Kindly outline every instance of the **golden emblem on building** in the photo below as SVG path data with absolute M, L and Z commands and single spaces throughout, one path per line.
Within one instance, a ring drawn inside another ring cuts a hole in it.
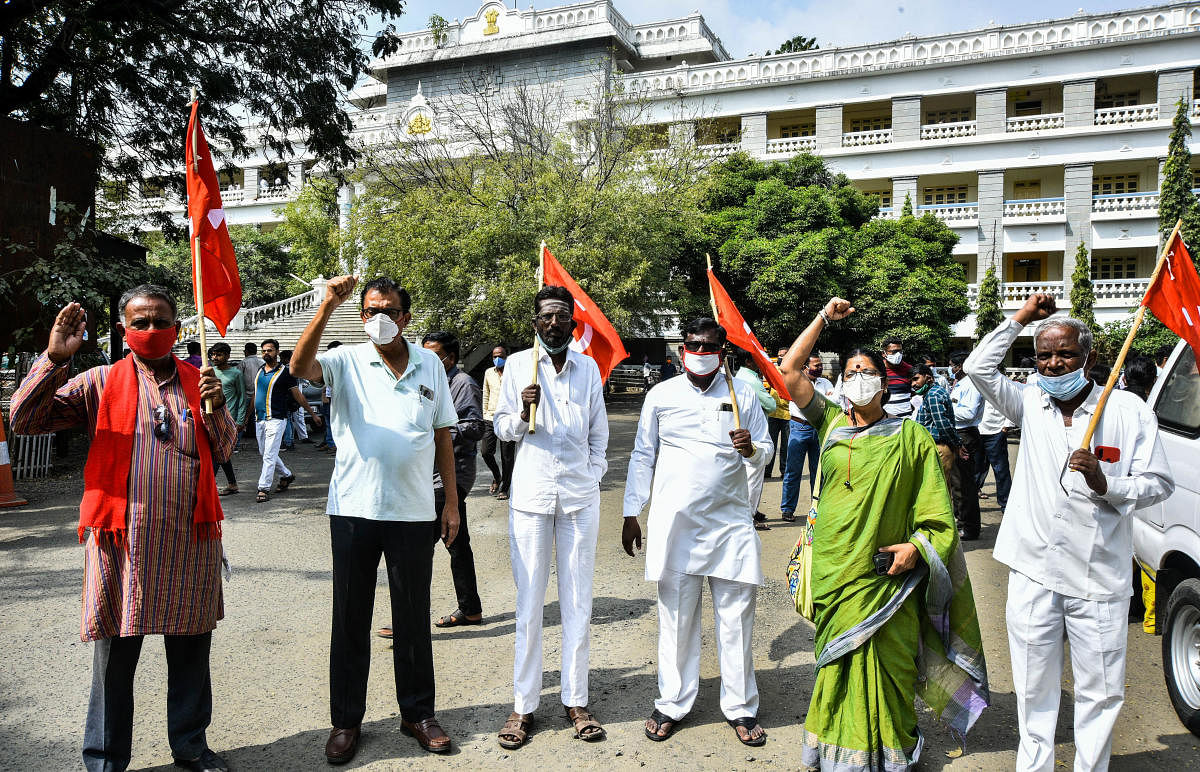
M 423 134 L 431 132 L 432 126 L 430 119 L 423 114 L 419 113 L 412 117 L 408 125 L 408 133 L 413 134 Z
M 487 23 L 487 25 L 483 31 L 484 36 L 489 35 L 497 34 L 499 30 L 497 23 L 500 14 L 498 10 L 494 8 L 490 8 L 484 15 Z

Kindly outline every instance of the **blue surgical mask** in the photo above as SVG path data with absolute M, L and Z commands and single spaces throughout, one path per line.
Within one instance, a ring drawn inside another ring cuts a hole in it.
M 497 368 L 503 368 L 505 363 L 506 359 L 505 357 L 494 357 L 493 360 L 494 366 Z
M 535 335 L 544 353 L 553 356 L 567 349 L 573 340 L 572 336 L 568 335 L 563 343 L 556 347 L 549 346 L 541 336 L 535 332 Z
M 1051 397 L 1063 401 L 1071 399 L 1077 395 L 1088 385 L 1089 381 L 1086 377 L 1083 368 L 1080 368 L 1062 375 L 1054 376 L 1039 374 L 1037 381 L 1038 386 Z

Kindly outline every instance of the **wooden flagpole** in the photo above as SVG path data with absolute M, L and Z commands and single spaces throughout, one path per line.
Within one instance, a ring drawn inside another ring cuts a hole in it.
M 740 410 L 734 388 L 733 379 L 728 364 L 728 360 L 722 351 L 722 366 L 729 393 L 734 416 L 735 430 L 741 430 Z M 719 322 L 719 315 L 711 283 L 706 274 L 706 281 L 709 287 L 710 303 L 713 313 L 713 318 Z M 711 256 L 706 252 L 707 267 L 710 272 L 712 268 Z
M 1093 436 L 1111 393 L 1115 387 L 1125 360 L 1145 315 L 1146 308 L 1145 304 L 1146 298 L 1154 284 L 1168 256 L 1170 249 L 1181 229 L 1183 219 L 1179 219 L 1165 243 L 1159 257 L 1147 288 L 1147 291 L 1137 309 L 1132 326 L 1114 364 L 1103 391 L 1097 403 L 1096 409 L 1088 425 L 1080 445 L 1081 449 L 1089 450 Z
M 202 259 L 200 250 L 199 229 L 197 222 L 191 222 L 195 231 L 193 234 L 194 296 L 196 303 L 201 352 L 201 369 L 209 367 L 204 305 Z M 192 174 L 199 174 L 198 149 L 199 118 L 197 113 L 190 139 L 192 151 Z M 211 399 L 204 399 L 203 404 L 203 411 L 207 414 L 213 414 L 213 405 Z M 198 100 L 197 90 L 193 87 L 190 92 L 192 104 L 196 104 Z
M 538 265 L 536 277 L 537 292 L 541 289 L 544 279 L 544 255 L 547 243 L 543 240 L 540 245 L 538 255 Z M 533 362 L 532 385 L 538 385 L 538 375 L 540 355 L 540 339 L 536 333 L 533 348 Z M 528 431 L 529 435 L 535 433 L 537 403 L 530 405 L 530 418 Z

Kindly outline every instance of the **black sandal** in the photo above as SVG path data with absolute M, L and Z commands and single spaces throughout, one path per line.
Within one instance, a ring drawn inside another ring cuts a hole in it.
M 757 726 L 761 729 L 756 717 L 749 716 L 728 720 L 729 725 L 734 728 L 735 734 L 740 742 L 746 746 L 755 747 L 759 747 L 764 745 L 766 741 L 767 735 L 764 729 L 762 736 L 756 739 L 752 735 L 752 730 Z M 748 735 L 748 739 L 743 739 L 740 733 L 736 732 L 738 727 L 746 728 Z
M 479 620 L 471 620 L 460 609 L 456 609 L 455 611 L 448 615 L 441 617 L 434 623 L 437 628 L 448 628 L 460 626 L 477 625 L 481 625 L 483 622 L 482 614 Z
M 790 512 L 782 512 L 781 515 L 782 520 L 786 522 L 795 522 L 797 519 L 794 513 Z
M 648 726 L 644 726 L 644 732 L 648 739 L 657 742 L 661 742 L 670 738 L 686 716 L 682 717 L 678 720 L 672 719 L 656 709 L 652 713 L 648 720 L 653 721 L 657 724 L 659 730 L 662 730 L 664 724 L 669 724 L 666 734 L 662 735 L 657 734 L 657 730 L 651 731 Z

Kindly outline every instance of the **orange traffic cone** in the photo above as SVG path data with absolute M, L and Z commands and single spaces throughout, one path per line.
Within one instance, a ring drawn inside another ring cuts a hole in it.
M 14 490 L 14 481 L 9 451 L 2 420 L 0 420 L 0 508 L 22 506 L 29 503 L 17 495 Z

